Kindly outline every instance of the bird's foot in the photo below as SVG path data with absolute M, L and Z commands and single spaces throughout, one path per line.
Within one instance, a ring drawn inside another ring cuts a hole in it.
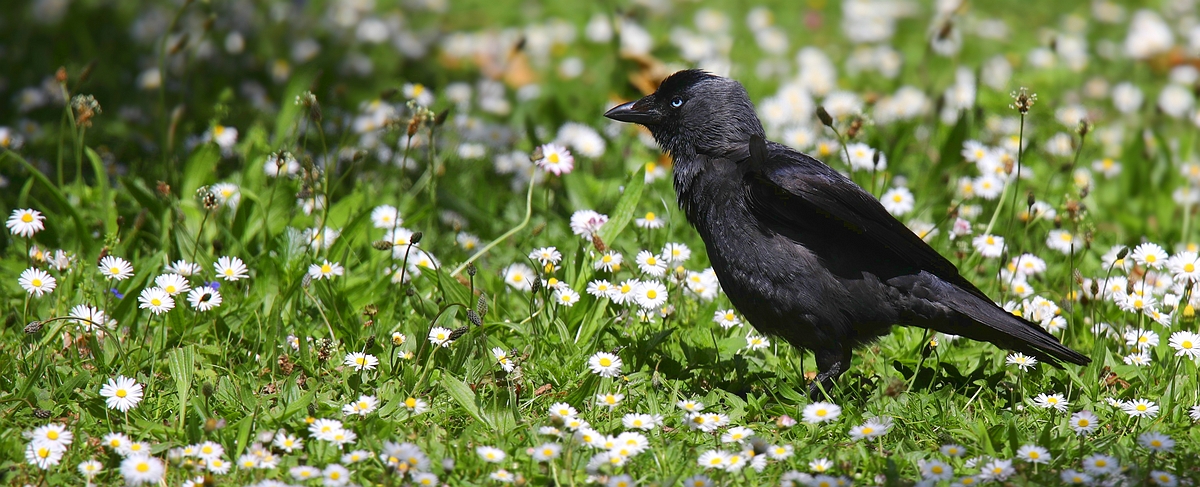
M 814 401 L 828 399 L 832 399 L 833 387 L 837 378 L 844 372 L 849 369 L 851 352 L 847 350 L 827 350 L 815 352 L 819 372 L 809 387 L 809 398 Z

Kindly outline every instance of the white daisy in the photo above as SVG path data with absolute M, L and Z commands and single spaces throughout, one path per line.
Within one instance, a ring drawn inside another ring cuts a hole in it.
M 187 296 L 187 300 L 193 308 L 201 312 L 210 310 L 219 306 L 222 302 L 222 297 L 220 293 L 212 287 L 206 286 L 203 286 L 192 289 Z
M 31 209 L 14 209 L 6 223 L 6 225 L 12 235 L 29 238 L 38 232 L 44 229 L 44 222 L 45 217 L 41 212 Z
M 222 256 L 218 260 L 214 265 L 214 269 L 219 278 L 229 281 L 236 281 L 242 279 L 248 278 L 248 269 L 242 260 L 238 257 Z
M 164 313 L 174 308 L 175 303 L 171 295 L 162 289 L 157 287 L 143 289 L 139 297 L 139 307 L 143 309 L 148 309 L 156 315 Z
M 156 277 L 154 284 L 172 296 L 188 292 L 191 288 L 190 284 L 182 275 L 174 273 L 168 273 Z
M 106 256 L 100 260 L 98 267 L 106 279 L 121 281 L 133 276 L 133 267 L 129 262 L 119 257 L 111 256 Z
M 123 376 L 111 379 L 100 389 L 100 396 L 106 398 L 106 405 L 111 409 L 115 409 L 124 413 L 136 406 L 142 400 L 143 394 L 143 386 L 137 383 L 134 379 Z
M 36 268 L 28 268 L 20 274 L 18 281 L 19 285 L 26 290 L 26 292 L 35 297 L 40 297 L 53 291 L 56 287 L 57 283 L 56 279 L 44 271 Z
M 337 276 L 342 276 L 344 273 L 344 268 L 337 262 L 332 263 L 325 259 L 321 264 L 312 264 L 308 270 L 308 275 L 313 279 L 331 279 Z

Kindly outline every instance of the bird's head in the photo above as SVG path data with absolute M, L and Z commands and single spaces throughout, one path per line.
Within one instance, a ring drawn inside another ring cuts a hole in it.
M 674 73 L 663 81 L 655 92 L 638 100 L 617 106 L 604 113 L 606 117 L 618 121 L 641 124 L 648 128 L 662 149 L 677 159 L 694 154 L 722 156 L 744 149 L 752 135 L 764 136 L 764 131 L 746 91 L 742 85 L 736 81 L 699 70 L 685 70 Z

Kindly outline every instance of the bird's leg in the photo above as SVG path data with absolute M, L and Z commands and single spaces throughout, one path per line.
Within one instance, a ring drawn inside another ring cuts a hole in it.
M 814 351 L 817 366 L 819 373 L 809 387 L 809 396 L 811 400 L 823 397 L 829 398 L 835 381 L 842 373 L 849 369 L 851 362 L 851 351 L 847 349 L 825 349 Z

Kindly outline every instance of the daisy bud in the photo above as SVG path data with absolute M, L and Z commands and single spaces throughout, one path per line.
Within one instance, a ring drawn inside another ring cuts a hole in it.
M 1035 203 L 1036 202 L 1035 195 L 1033 191 L 1029 191 L 1027 194 L 1027 207 L 1032 207 Z
M 1095 296 L 1099 294 L 1099 284 L 1098 280 L 1093 280 L 1091 284 L 1090 292 L 1092 296 Z
M 816 113 L 817 117 L 822 124 L 828 127 L 833 128 L 833 120 L 831 116 L 823 106 L 817 106 Z
M 1122 260 L 1127 256 L 1129 252 L 1129 248 L 1127 247 L 1122 247 L 1118 252 L 1116 258 L 1116 260 Z
M 535 162 L 542 160 L 544 157 L 542 146 L 538 145 L 540 146 L 535 147 L 531 153 L 529 157 L 531 162 Z
M 211 398 L 215 391 L 215 388 L 212 383 L 206 382 L 202 386 L 202 392 L 205 397 Z
M 419 244 L 423 236 L 423 232 L 418 231 L 413 233 L 410 238 L 410 244 L 413 245 Z

